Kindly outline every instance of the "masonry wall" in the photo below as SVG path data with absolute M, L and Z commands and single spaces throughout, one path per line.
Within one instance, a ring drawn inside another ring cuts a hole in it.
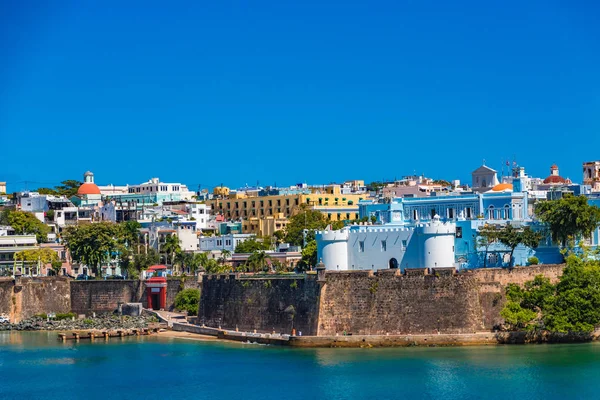
M 236 275 L 205 275 L 201 285 L 202 291 L 199 312 L 199 321 L 209 326 L 230 329 L 287 332 L 291 331 L 291 320 L 284 310 L 291 304 L 297 311 L 294 321 L 296 329 L 306 335 L 331 335 L 347 333 L 369 335 L 429 334 L 433 333 L 462 334 L 484 331 L 489 332 L 503 322 L 500 312 L 505 303 L 505 286 L 510 283 L 522 284 L 540 274 L 556 282 L 562 272 L 563 264 L 505 269 L 484 269 L 455 274 L 445 269 L 429 273 L 426 269 L 414 270 L 402 275 L 399 270 L 365 271 L 327 271 L 319 282 L 314 275 L 307 278 L 240 278 Z M 292 289 L 294 280 L 297 287 Z
M 321 293 L 318 335 L 333 335 L 345 332 L 356 334 L 392 334 L 469 333 L 492 330 L 502 322 L 500 312 L 505 303 L 505 287 L 510 283 L 522 284 L 540 274 L 556 282 L 562 271 L 564 265 L 552 265 L 507 269 L 482 269 L 459 274 L 443 273 L 428 274 L 422 270 L 412 274 L 400 275 L 399 271 L 385 270 L 378 273 L 367 271 L 327 272 L 325 276 L 326 281 Z
M 0 278 L 0 315 L 10 316 L 13 311 L 13 306 L 14 284 L 12 278 Z
M 30 317 L 36 314 L 53 312 L 58 313 L 69 312 L 71 304 L 68 279 L 59 277 L 40 277 L 38 278 L 22 278 L 15 281 L 12 278 L 0 280 L 0 314 L 8 315 L 11 320 L 16 322 Z
M 88 281 L 72 281 L 70 286 L 71 296 L 71 305 L 72 311 L 79 314 L 104 313 L 116 311 L 119 303 L 130 302 L 140 302 L 142 298 L 143 288 L 140 281 L 126 280 L 90 280 Z
M 167 280 L 167 291 L 166 306 L 167 310 L 174 310 L 174 305 L 175 299 L 178 293 L 183 290 L 191 288 L 194 289 L 200 289 L 200 285 L 198 281 L 195 277 L 188 277 L 185 279 L 171 279 Z
M 254 279 L 240 278 L 237 274 L 229 275 L 210 275 L 204 276 L 201 285 L 201 300 L 199 310 L 199 322 L 212 327 L 219 327 L 251 331 L 255 329 L 260 332 L 270 332 L 274 330 L 279 333 L 291 333 L 292 327 L 306 335 L 315 335 L 318 317 L 318 307 L 319 285 L 315 276 L 306 278 L 299 277 Z

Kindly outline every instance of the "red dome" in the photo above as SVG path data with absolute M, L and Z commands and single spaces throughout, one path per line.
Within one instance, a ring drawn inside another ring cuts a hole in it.
M 566 183 L 566 180 L 560 176 L 556 175 L 550 175 L 542 182 L 545 184 L 562 184 Z
M 96 184 L 89 182 L 85 183 L 83 183 L 79 188 L 77 192 L 78 195 L 99 195 L 101 194 L 100 190 Z

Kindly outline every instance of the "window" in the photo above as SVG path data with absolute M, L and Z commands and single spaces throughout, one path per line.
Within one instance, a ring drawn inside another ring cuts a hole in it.
M 387 251 L 387 244 L 386 240 L 382 240 L 381 243 L 381 251 L 383 252 Z
M 454 219 L 454 209 L 452 208 L 450 208 L 446 211 L 448 211 L 448 218 L 450 219 Z
M 217 242 L 217 246 L 222 246 L 222 239 L 218 239 Z
M 365 242 L 363 241 L 359 241 L 359 252 L 364 252 L 364 246 Z
M 418 212 L 415 208 L 415 210 L 413 210 L 413 220 L 418 220 Z
M 407 240 L 402 240 L 402 250 L 406 250 L 407 244 Z
M 472 210 L 469 206 L 467 209 L 466 207 L 466 217 L 467 219 L 471 219 L 472 217 Z
M 230 239 L 226 239 L 225 241 L 225 245 L 227 246 L 231 246 L 231 241 Z

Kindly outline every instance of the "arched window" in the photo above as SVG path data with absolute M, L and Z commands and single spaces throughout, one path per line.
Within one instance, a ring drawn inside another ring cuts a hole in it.
M 506 220 L 510 219 L 510 207 L 509 205 L 505 205 L 504 210 L 504 218 L 502 218 Z
M 488 219 L 492 220 L 495 219 L 494 214 L 494 206 L 492 205 L 490 205 L 488 209 Z
M 398 262 L 396 258 L 391 258 L 389 261 L 389 268 L 392 269 L 397 269 L 398 267 Z

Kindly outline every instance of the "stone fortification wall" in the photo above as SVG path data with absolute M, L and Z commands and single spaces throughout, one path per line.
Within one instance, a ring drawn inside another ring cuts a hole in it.
M 201 303 L 199 309 L 199 321 L 211 327 L 221 326 L 228 329 L 253 330 L 269 332 L 274 328 L 278 332 L 288 333 L 291 329 L 291 321 L 284 311 L 290 304 L 296 308 L 295 327 L 305 335 L 333 335 L 347 333 L 359 335 L 451 334 L 464 334 L 492 330 L 503 322 L 499 314 L 505 303 L 505 286 L 510 283 L 522 284 L 540 274 L 556 282 L 562 271 L 564 265 L 549 265 L 506 269 L 490 269 L 469 271 L 457 274 L 448 269 L 437 269 L 431 272 L 426 269 L 409 270 L 403 275 L 398 270 L 366 271 L 326 271 L 318 281 L 315 276 L 279 278 L 241 278 L 235 275 L 222 275 L 204 276 L 201 286 Z M 291 288 L 294 281 L 297 287 Z
M 457 275 L 400 275 L 399 271 L 388 270 L 378 273 L 367 271 L 327 272 L 326 281 L 321 294 L 320 313 L 318 331 L 318 335 L 333 335 L 344 332 L 363 335 L 407 334 L 427 334 L 439 332 L 452 333 L 465 333 L 485 329 L 479 321 L 480 311 L 477 282 L 469 276 Z
M 180 291 L 191 288 L 194 289 L 200 289 L 200 284 L 196 277 L 187 277 L 184 279 L 171 279 L 167 280 L 167 294 L 166 303 L 167 309 L 173 311 L 174 307 L 175 298 Z M 143 300 L 146 301 L 146 299 Z
M 505 269 L 480 269 L 457 274 L 442 271 L 430 273 L 426 270 L 411 271 L 402 276 L 398 271 L 387 270 L 376 273 L 369 271 L 326 272 L 326 282 L 321 293 L 318 335 L 332 335 L 347 332 L 355 334 L 392 334 L 471 333 L 479 331 L 489 331 L 503 322 L 499 314 L 505 303 L 505 287 L 510 283 L 521 284 L 541 274 L 556 282 L 565 265 L 550 265 Z
M 282 278 L 278 277 L 260 278 L 240 278 L 239 275 L 204 275 L 201 284 L 201 300 L 199 310 L 199 322 L 212 327 L 219 327 L 251 331 L 255 329 L 262 332 L 290 333 L 293 325 L 297 331 L 301 331 L 303 335 L 315 335 L 318 320 L 319 286 L 315 276 L 305 277 L 301 276 Z M 295 314 L 291 312 L 290 305 L 295 310 Z
M 15 281 L 12 278 L 0 280 L 0 314 L 7 315 L 12 321 L 17 322 L 30 317 L 36 314 L 53 312 L 58 313 L 62 313 L 70 311 L 71 300 L 70 302 L 69 281 L 67 278 L 55 277 L 41 277 L 37 278 L 21 278 Z
M 14 283 L 12 278 L 0 278 L 0 315 L 9 315 L 12 313 L 13 307 Z
M 15 280 L 11 278 L 0 278 L 0 315 L 6 315 L 15 323 L 39 313 L 63 313 L 71 311 L 79 314 L 104 313 L 109 313 L 117 310 L 119 303 L 140 302 L 146 307 L 147 303 L 144 281 L 122 280 L 76 281 L 63 277 L 40 277 L 38 278 L 22 278 Z M 198 282 L 194 279 L 188 277 L 183 284 L 179 279 L 169 280 L 167 288 L 167 308 L 172 309 L 175 297 L 179 291 L 186 287 L 198 288 Z
M 140 281 L 126 280 L 91 280 L 87 281 L 71 281 L 70 292 L 71 290 L 71 307 L 73 312 L 80 314 L 91 314 L 92 312 L 101 313 L 112 312 L 117 309 L 119 303 L 132 302 L 141 302 L 146 300 L 143 295 L 143 286 Z

